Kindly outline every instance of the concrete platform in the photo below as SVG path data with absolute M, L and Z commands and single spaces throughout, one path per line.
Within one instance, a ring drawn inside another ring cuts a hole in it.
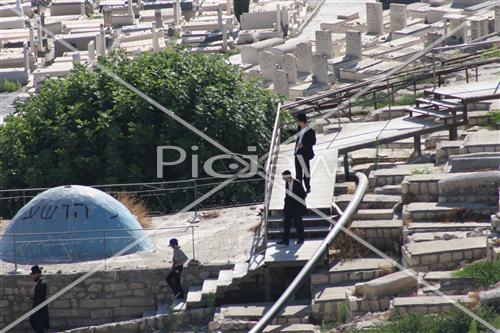
M 294 243 L 295 239 L 291 239 L 288 247 L 281 245 L 277 245 L 276 242 L 269 242 L 264 261 L 266 265 L 298 266 L 304 265 L 312 256 L 319 247 L 323 240 L 321 239 L 307 240 L 302 244 L 298 245 Z
M 492 80 L 490 81 L 481 81 L 472 83 L 464 84 L 460 84 L 444 87 L 434 89 L 430 89 L 426 90 L 427 93 L 436 95 L 441 97 L 450 98 L 457 98 L 462 100 L 466 102 L 469 102 L 500 98 L 500 80 Z

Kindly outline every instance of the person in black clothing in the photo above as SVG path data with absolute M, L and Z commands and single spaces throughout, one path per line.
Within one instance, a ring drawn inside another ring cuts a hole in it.
M 290 171 L 288 169 L 282 173 L 282 177 L 285 182 L 284 216 L 284 235 L 282 240 L 277 244 L 289 246 L 290 230 L 292 221 L 294 222 L 298 238 L 297 244 L 302 244 L 305 238 L 302 217 L 306 210 L 305 200 L 306 194 L 301 182 L 295 179 L 293 179 Z
M 169 245 L 173 250 L 172 268 L 166 279 L 167 284 L 171 288 L 173 295 L 174 299 L 184 299 L 185 297 L 181 282 L 181 276 L 183 269 L 184 265 L 189 259 L 185 253 L 181 249 L 178 243 L 178 239 L 173 238 L 169 240 Z
M 47 297 L 47 286 L 45 282 L 42 277 L 42 273 L 41 268 L 37 265 L 31 267 L 31 275 L 35 283 L 34 294 L 32 308 L 34 308 L 45 301 Z M 36 333 L 44 333 L 49 327 L 49 313 L 48 308 L 49 307 L 45 306 L 30 316 L 29 321 L 32 328 Z
M 311 176 L 310 171 L 310 161 L 314 156 L 313 146 L 316 144 L 316 136 L 315 131 L 307 126 L 307 118 L 305 114 L 299 114 L 296 119 L 297 119 L 299 130 L 297 134 L 297 138 L 295 148 L 295 163 L 296 179 L 300 182 L 304 181 L 304 185 L 308 194 L 311 190 L 310 181 Z

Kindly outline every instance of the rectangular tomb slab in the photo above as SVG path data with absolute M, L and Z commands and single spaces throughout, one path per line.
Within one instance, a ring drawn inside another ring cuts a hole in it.
M 332 267 L 329 271 L 332 273 L 340 272 L 361 271 L 375 270 L 384 268 L 391 269 L 395 266 L 395 261 L 387 259 L 371 258 L 361 258 L 359 259 L 349 259 L 343 260 L 337 264 Z

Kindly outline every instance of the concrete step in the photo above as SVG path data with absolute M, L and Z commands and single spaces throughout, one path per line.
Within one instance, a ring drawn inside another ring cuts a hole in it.
M 201 305 L 202 299 L 202 286 L 191 286 L 187 294 L 186 299 L 186 304 L 188 308 L 194 307 L 200 305 Z
M 374 193 L 377 194 L 396 195 L 397 195 L 401 196 L 402 192 L 401 184 L 396 184 L 398 185 L 386 185 L 381 187 L 377 187 L 374 189 Z
M 304 233 L 306 238 L 324 238 L 328 233 L 331 230 L 332 226 L 328 226 L 305 227 L 304 228 Z M 269 228 L 268 233 L 269 239 L 279 239 L 283 237 L 284 232 L 284 228 Z M 297 238 L 296 230 L 294 226 L 292 226 L 291 231 L 291 238 Z
M 316 329 L 314 325 L 310 324 L 290 324 L 288 325 L 270 325 L 262 332 L 271 333 L 277 332 L 290 333 L 319 333 L 319 330 Z
M 365 194 L 363 200 L 359 206 L 359 209 L 391 209 L 401 200 L 401 196 L 397 195 L 370 194 L 369 194 Z M 335 197 L 335 202 L 343 211 L 353 199 L 354 195 L 350 194 L 346 194 Z
M 416 242 L 407 243 L 402 247 L 403 261 L 404 265 L 412 268 L 417 271 L 425 272 L 433 270 L 448 270 L 457 268 L 462 266 L 465 261 L 472 261 L 482 259 L 486 257 L 486 236 L 481 236 L 477 237 L 470 237 L 466 239 L 436 240 L 432 241 Z
M 312 312 L 315 322 L 330 322 L 339 318 L 343 307 L 345 307 L 346 299 L 346 295 L 351 294 L 354 290 L 354 285 L 351 284 L 343 286 L 332 286 L 327 284 L 315 287 L 313 291 L 312 308 Z
M 382 187 L 386 185 L 397 185 L 402 183 L 404 177 L 414 174 L 429 173 L 434 173 L 436 169 L 434 165 L 435 164 L 426 163 L 422 164 L 404 164 L 398 165 L 393 168 L 387 168 L 375 170 L 371 171 L 369 175 L 369 185 L 371 189 L 378 187 Z
M 402 220 L 393 219 L 391 220 L 356 220 L 351 223 L 351 230 L 356 233 L 370 244 L 383 251 L 388 250 L 399 252 L 400 246 L 402 245 L 403 225 Z
M 225 305 L 221 306 L 218 316 L 220 318 L 231 320 L 258 321 L 268 310 L 272 304 L 254 303 L 256 304 L 247 304 Z M 286 306 L 271 323 L 275 325 L 279 323 L 282 325 L 299 324 L 304 324 L 308 323 L 308 319 L 310 314 L 311 306 L 307 304 L 297 304 Z
M 404 243 L 415 242 L 421 242 L 437 240 L 465 239 L 469 237 L 471 234 L 476 235 L 485 235 L 488 233 L 486 228 L 481 230 L 467 231 L 457 231 L 435 232 L 417 232 L 407 236 Z
M 326 221 L 323 217 L 316 215 L 306 215 L 302 217 L 304 227 L 317 227 L 324 226 L 328 227 L 332 224 L 327 220 Z M 284 220 L 283 216 L 274 216 L 269 218 L 269 228 L 283 228 L 284 224 Z M 332 219 L 336 219 L 338 216 L 334 215 L 332 216 L 328 214 Z
M 232 270 L 221 270 L 219 273 L 217 281 L 217 287 L 216 292 L 220 292 L 223 289 L 229 286 L 230 286 L 233 281 L 233 277 L 234 271 Z
M 393 209 L 360 209 L 354 214 L 353 219 L 358 220 L 389 220 L 393 219 L 394 215 Z
M 357 258 L 355 259 L 346 259 L 340 261 L 331 267 L 328 271 L 322 270 L 311 274 L 311 286 L 315 287 L 328 284 L 348 284 L 351 282 L 367 281 L 393 272 L 397 263 L 391 260 L 376 258 Z
M 391 312 L 398 315 L 422 313 L 420 314 L 439 314 L 448 311 L 454 307 L 452 302 L 459 302 L 466 306 L 475 302 L 466 295 L 454 295 L 447 298 L 439 296 L 426 296 L 404 297 L 396 297 L 391 303 Z
M 274 209 L 270 210 L 270 217 L 277 217 L 282 218 L 283 216 L 283 209 L 281 208 L 279 209 Z M 328 216 L 331 215 L 332 210 L 331 207 L 327 207 L 329 208 L 314 208 L 317 209 Z M 317 216 L 316 212 L 310 209 L 308 209 L 304 215 L 305 216 Z
M 247 275 L 249 270 L 249 264 L 247 263 L 236 263 L 233 269 L 233 280 L 238 279 L 240 279 Z
M 354 165 L 358 164 L 379 162 L 398 162 L 407 161 L 413 152 L 413 149 L 387 149 L 366 148 L 349 153 Z
M 482 204 L 462 203 L 457 203 L 445 202 L 441 203 L 431 202 L 414 202 L 407 205 L 403 206 L 403 220 L 405 223 L 425 221 L 444 222 L 448 222 L 469 221 L 473 220 L 478 222 L 489 221 L 490 216 L 497 212 L 497 207 Z

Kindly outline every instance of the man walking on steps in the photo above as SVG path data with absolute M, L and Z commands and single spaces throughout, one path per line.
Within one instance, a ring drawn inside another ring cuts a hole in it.
M 297 244 L 302 244 L 305 238 L 302 217 L 306 210 L 305 200 L 306 196 L 302 183 L 295 179 L 293 179 L 290 171 L 287 170 L 282 173 L 282 177 L 285 182 L 285 196 L 283 213 L 284 211 L 284 235 L 282 240 L 277 244 L 288 246 L 289 244 L 291 223 L 294 222 L 298 238 Z
M 172 290 L 175 299 L 183 299 L 185 298 L 181 283 L 181 272 L 182 274 L 184 264 L 188 261 L 187 255 L 181 250 L 177 239 L 173 238 L 169 240 L 169 245 L 173 250 L 173 260 L 172 268 L 166 279 L 167 284 Z
M 304 185 L 308 194 L 311 190 L 310 181 L 311 176 L 310 171 L 310 161 L 314 156 L 313 146 L 316 144 L 316 135 L 313 129 L 307 127 L 307 119 L 306 115 L 301 113 L 296 117 L 299 129 L 298 136 L 296 140 L 295 151 L 295 163 L 296 179 L 300 182 L 304 181 Z

